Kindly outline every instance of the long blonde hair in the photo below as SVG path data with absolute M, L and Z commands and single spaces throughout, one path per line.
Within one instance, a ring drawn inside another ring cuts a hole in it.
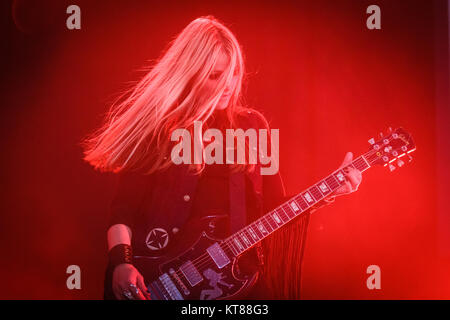
M 82 142 L 85 150 L 83 159 L 102 172 L 136 171 L 142 169 L 146 175 L 167 168 L 172 164 L 170 155 L 171 143 L 169 138 L 173 129 L 184 128 L 190 130 L 192 136 L 203 146 L 203 138 L 193 135 L 193 123 L 197 120 L 205 122 L 211 117 L 227 85 L 235 74 L 238 78 L 236 85 L 232 88 L 230 102 L 226 109 L 229 129 L 239 126 L 238 115 L 250 111 L 262 120 L 263 127 L 268 128 L 267 120 L 255 110 L 244 107 L 241 91 L 245 72 L 243 55 L 236 39 L 230 30 L 212 16 L 206 16 L 194 20 L 178 34 L 154 65 L 149 67 L 149 71 L 135 86 L 123 93 L 111 107 L 102 126 Z M 296 297 L 298 280 L 300 255 L 296 247 L 302 234 L 295 229 L 289 232 L 276 234 L 268 243 L 267 254 L 269 258 L 267 280 L 272 290 L 277 291 L 276 297 Z M 224 52 L 229 58 L 229 64 L 220 77 L 218 84 L 211 96 L 200 99 L 200 92 L 219 57 Z M 292 244 L 289 249 L 293 256 L 289 258 L 289 262 L 294 265 L 294 269 L 288 268 L 288 272 L 284 272 L 286 266 L 273 263 L 282 260 L 279 255 L 285 248 L 284 243 Z M 255 167 L 251 164 L 231 166 L 235 169 L 252 171 Z M 192 165 L 194 171 L 201 172 L 204 166 L 203 162 L 201 165 Z
M 84 149 L 84 159 L 98 170 L 113 172 L 144 169 L 146 175 L 162 169 L 168 168 L 171 164 L 170 152 L 171 142 L 169 138 L 173 130 L 183 128 L 191 131 L 191 135 L 203 146 L 202 137 L 193 136 L 193 124 L 195 120 L 206 122 L 214 112 L 221 96 L 233 77 L 237 76 L 236 84 L 231 90 L 231 97 L 226 113 L 230 128 L 236 127 L 236 116 L 248 109 L 243 106 L 241 91 L 245 71 L 243 55 L 237 40 L 230 30 L 212 16 L 204 16 L 196 19 L 186 26 L 169 44 L 167 48 L 145 76 L 133 87 L 122 94 L 111 107 L 102 126 L 82 142 Z M 221 53 L 229 57 L 229 62 L 212 94 L 202 98 L 200 93 Z M 204 168 L 204 164 L 192 165 L 200 171 Z

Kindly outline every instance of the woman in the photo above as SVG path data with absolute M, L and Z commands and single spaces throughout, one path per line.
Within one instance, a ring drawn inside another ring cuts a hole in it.
M 243 57 L 239 44 L 230 30 L 211 15 L 193 20 L 170 44 L 168 48 L 147 73 L 118 103 L 113 104 L 104 125 L 85 141 L 85 160 L 99 170 L 119 173 L 119 186 L 111 206 L 112 216 L 107 234 L 110 262 L 108 266 L 105 284 L 105 299 L 150 299 L 143 277 L 133 264 L 132 255 L 165 255 L 172 245 L 185 242 L 189 236 L 189 223 L 213 216 L 219 222 L 207 231 L 217 237 L 226 237 L 233 229 L 231 220 L 246 224 L 252 221 L 281 203 L 286 198 L 279 174 L 270 176 L 258 176 L 260 164 L 202 164 L 173 165 L 171 154 L 174 143 L 170 138 L 174 130 L 181 128 L 189 130 L 194 140 L 204 148 L 203 139 L 193 132 L 193 121 L 202 121 L 204 128 L 217 128 L 223 132 L 227 128 L 268 128 L 267 122 L 261 114 L 254 110 L 243 106 L 241 92 L 245 70 Z M 252 278 L 256 284 L 247 294 L 245 298 L 299 298 L 299 281 L 303 243 L 309 216 L 305 214 L 283 232 L 278 232 L 244 257 L 241 264 L 243 272 L 261 276 Z M 355 191 L 361 180 L 361 173 L 355 169 L 348 171 L 348 182 L 325 200 L 331 202 L 335 196 Z M 351 162 L 352 154 L 348 153 L 342 166 Z M 228 212 L 240 212 L 238 218 L 232 218 Z M 236 178 L 241 184 L 229 184 Z M 281 257 L 284 263 L 281 269 L 279 264 Z

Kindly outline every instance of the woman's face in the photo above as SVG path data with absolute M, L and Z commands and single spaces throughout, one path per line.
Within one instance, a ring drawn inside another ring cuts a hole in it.
M 206 83 L 204 89 L 205 89 L 204 93 L 208 95 L 212 94 L 217 86 L 221 75 L 224 71 L 229 63 L 229 58 L 223 53 L 219 58 Z M 217 105 L 217 109 L 221 110 L 225 109 L 228 105 L 231 97 L 231 91 L 236 84 L 238 80 L 238 76 L 236 74 L 232 79 L 231 83 L 228 83 L 222 96 L 219 101 Z

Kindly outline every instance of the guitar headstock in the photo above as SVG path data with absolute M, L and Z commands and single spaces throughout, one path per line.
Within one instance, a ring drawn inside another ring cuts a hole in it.
M 364 156 L 371 166 L 374 165 L 378 165 L 389 166 L 390 171 L 392 171 L 396 168 L 394 164 L 395 160 L 398 167 L 402 167 L 404 164 L 404 155 L 408 158 L 409 163 L 412 159 L 410 153 L 416 150 L 416 147 L 411 135 L 401 127 L 394 130 L 394 132 L 390 127 L 387 134 L 380 133 L 380 137 L 376 142 L 374 138 L 372 138 L 368 141 L 372 146 Z

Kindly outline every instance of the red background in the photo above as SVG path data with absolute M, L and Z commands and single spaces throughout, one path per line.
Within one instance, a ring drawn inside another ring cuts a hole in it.
M 102 297 L 103 274 L 106 262 L 106 231 L 109 203 L 114 187 L 115 175 L 98 173 L 81 160 L 80 140 L 99 125 L 109 103 L 128 81 L 137 80 L 141 74 L 136 72 L 147 60 L 157 58 L 168 41 L 197 16 L 212 14 L 226 23 L 236 35 L 246 55 L 249 81 L 245 91 L 249 105 L 264 112 L 272 127 L 280 129 L 280 168 L 288 193 L 299 192 L 337 168 L 348 150 L 357 156 L 368 150 L 367 140 L 388 128 L 402 126 L 412 134 L 417 145 L 414 162 L 391 173 L 386 168 L 376 167 L 365 172 L 358 193 L 336 199 L 336 203 L 312 214 L 308 235 L 302 284 L 304 299 L 393 299 L 450 298 L 450 278 L 447 274 L 449 250 L 448 206 L 438 210 L 438 192 L 444 184 L 437 162 L 449 154 L 437 148 L 437 136 L 444 140 L 449 136 L 436 126 L 449 120 L 436 119 L 436 113 L 448 115 L 447 86 L 437 94 L 442 79 L 448 77 L 440 58 L 448 59 L 448 32 L 444 42 L 440 40 L 448 25 L 436 23 L 447 18 L 443 1 L 209 1 L 75 1 L 81 8 L 82 30 L 70 31 L 65 28 L 66 8 L 73 1 L 3 1 L 1 31 L 5 48 L 1 66 L 2 100 L 1 118 L 2 148 L 2 169 L 0 230 L 2 235 L 0 272 L 3 276 L 0 299 L 98 299 Z M 381 30 L 367 30 L 365 9 L 373 3 L 381 7 Z M 66 285 L 66 267 L 73 264 L 81 266 L 81 290 L 67 290 Z M 368 290 L 366 268 L 373 263 L 381 267 L 381 290 Z

